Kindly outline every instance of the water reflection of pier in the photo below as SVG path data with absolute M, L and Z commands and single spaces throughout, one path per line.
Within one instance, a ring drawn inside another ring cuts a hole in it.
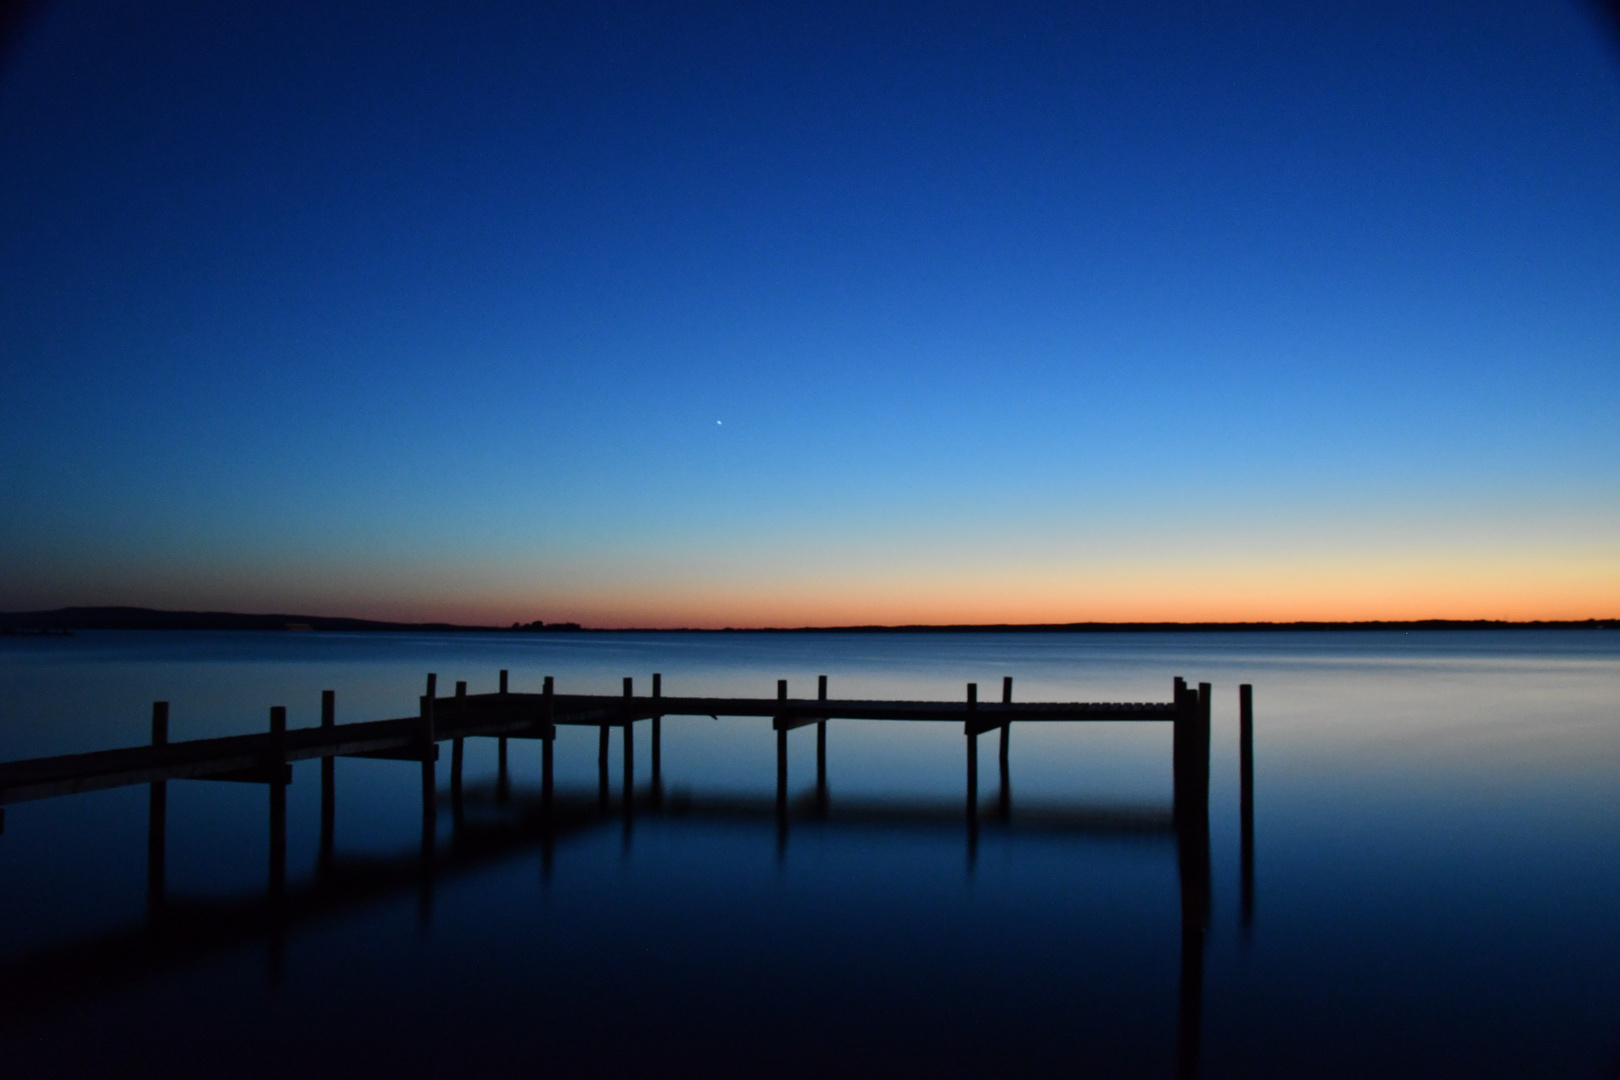
M 254 940 L 267 941 L 269 977 L 278 980 L 284 940 L 290 929 L 414 890 L 422 923 L 431 921 L 435 883 L 537 847 L 543 875 L 549 876 L 558 844 L 618 821 L 628 845 L 637 818 L 775 824 L 779 857 L 785 857 L 789 832 L 796 829 L 905 828 L 964 830 L 968 868 L 975 864 L 981 830 L 1175 840 L 1181 908 L 1178 1076 L 1195 1076 L 1199 1068 L 1205 940 L 1210 909 L 1210 854 L 1208 809 L 1210 684 L 1191 688 L 1178 678 L 1168 705 L 1013 705 L 1011 679 L 1006 679 L 1000 705 L 980 706 L 973 683 L 963 703 L 828 701 L 824 676 L 815 702 L 789 701 L 782 681 L 775 700 L 662 698 L 657 675 L 652 698 L 636 699 L 626 678 L 623 699 L 555 696 L 549 677 L 543 695 L 508 695 L 503 671 L 500 694 L 471 697 L 459 682 L 455 699 L 436 699 L 431 675 L 418 720 L 336 725 L 334 694 L 323 693 L 322 727 L 289 733 L 283 708 L 272 709 L 272 733 L 173 745 L 183 753 L 168 754 L 166 703 L 153 706 L 153 746 L 147 751 L 114 751 L 61 759 L 0 765 L 0 803 L 130 783 L 142 776 L 150 783 L 147 924 L 0 962 L 0 1004 L 14 1016 L 95 994 Z M 1012 721 L 1082 720 L 1159 719 L 1174 722 L 1172 808 L 1014 805 L 1008 749 Z M 221 902 L 172 898 L 165 891 L 167 778 L 218 779 L 266 783 L 270 796 L 270 866 L 264 898 Z M 826 766 L 827 721 L 837 718 L 962 721 L 967 741 L 967 803 L 830 799 Z M 719 799 L 665 794 L 661 766 L 661 718 L 668 714 L 707 713 L 772 716 L 778 751 L 776 799 Z M 423 797 L 420 848 L 412 854 L 382 859 L 339 857 L 334 849 L 337 756 L 379 757 L 420 763 Z M 298 756 L 321 759 L 322 799 L 319 852 L 314 877 L 289 889 L 286 872 L 285 787 Z M 557 724 L 600 727 L 596 796 L 555 791 L 553 743 Z M 1252 716 L 1249 686 L 1241 687 L 1242 921 L 1247 932 L 1253 912 Z M 818 729 L 815 788 L 799 800 L 788 798 L 787 733 L 812 724 Z M 505 744 L 510 737 L 541 738 L 543 746 L 540 789 L 514 800 Z M 469 792 L 463 782 L 463 739 L 483 735 L 500 739 L 495 783 Z M 979 799 L 976 739 L 993 730 L 999 732 L 999 787 L 989 807 Z M 439 843 L 438 738 L 451 739 L 450 843 Z M 651 782 L 638 790 L 635 774 L 634 724 L 651 721 Z M 610 727 L 622 728 L 624 775 L 615 800 L 606 766 Z M 469 820 L 468 804 L 494 806 L 499 812 Z M 448 723 L 436 731 L 435 718 L 442 710 Z

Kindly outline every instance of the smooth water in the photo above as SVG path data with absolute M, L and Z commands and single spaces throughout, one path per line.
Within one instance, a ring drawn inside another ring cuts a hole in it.
M 321 689 L 336 690 L 339 722 L 414 714 L 426 671 L 485 692 L 510 668 L 512 689 L 619 693 L 621 677 L 662 672 L 664 693 L 769 697 L 782 676 L 799 698 L 827 673 L 833 697 L 959 699 L 970 680 L 989 698 L 1011 674 L 1018 700 L 1168 700 L 1173 675 L 1214 684 L 1210 833 L 1213 898 L 1199 973 L 1184 951 L 1176 839 L 1161 829 L 1108 824 L 1162 821 L 1171 803 L 1169 725 L 1015 725 L 1011 740 L 1012 821 L 965 827 L 963 740 L 958 725 L 832 721 L 827 739 L 831 817 L 774 820 L 775 740 L 765 720 L 666 718 L 662 731 L 663 785 L 683 813 L 608 814 L 542 842 L 527 826 L 539 785 L 539 743 L 510 743 L 511 803 L 494 802 L 495 740 L 468 741 L 468 816 L 459 832 L 442 796 L 434 876 L 420 874 L 420 771 L 409 763 L 344 759 L 337 764 L 336 861 L 350 886 L 323 894 L 318 882 L 319 766 L 300 762 L 288 794 L 289 913 L 278 936 L 265 919 L 267 792 L 257 785 L 182 780 L 168 784 L 166 915 L 185 932 L 157 938 L 147 928 L 147 790 L 141 786 L 11 806 L 0 848 L 0 1070 L 5 1076 L 444 1075 L 512 1070 L 557 1076 L 1002 1075 L 1199 1076 L 1615 1076 L 1620 1060 L 1620 633 L 1598 630 L 1316 634 L 399 635 L 84 633 L 70 639 L 0 639 L 0 760 L 144 744 L 153 700 L 171 701 L 171 740 L 266 729 L 269 705 L 287 705 L 292 727 L 317 723 Z M 1253 906 L 1245 915 L 1240 872 L 1237 685 L 1256 688 Z M 596 794 L 596 730 L 564 727 L 555 745 L 559 793 Z M 789 736 L 794 798 L 814 782 L 814 728 Z M 994 736 L 981 752 L 981 792 L 995 805 Z M 640 724 L 636 760 L 645 780 L 647 724 Z M 621 743 L 615 733 L 609 773 L 619 788 Z

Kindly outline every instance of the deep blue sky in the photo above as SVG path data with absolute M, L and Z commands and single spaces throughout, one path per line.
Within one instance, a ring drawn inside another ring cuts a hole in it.
M 778 624 L 929 620 L 1616 615 L 1620 603 L 1620 55 L 1588 8 L 1571 3 L 753 5 L 47 4 L 0 67 L 0 561 L 0 609 L 115 602 L 498 621 L 572 618 L 596 624 Z

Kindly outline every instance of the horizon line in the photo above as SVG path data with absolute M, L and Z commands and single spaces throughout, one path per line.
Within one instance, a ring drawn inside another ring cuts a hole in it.
M 1337 630 L 1620 629 L 1620 617 L 1550 620 L 1459 619 L 1439 618 L 1397 620 L 1089 621 L 1031 623 L 873 624 L 779 626 L 698 626 L 590 627 L 572 622 L 517 622 L 508 626 L 379 620 L 342 616 L 171 610 L 129 606 L 79 606 L 40 611 L 0 612 L 0 630 L 8 632 L 54 630 L 215 630 L 453 632 L 515 633 L 711 633 L 1104 632 L 1327 631 Z

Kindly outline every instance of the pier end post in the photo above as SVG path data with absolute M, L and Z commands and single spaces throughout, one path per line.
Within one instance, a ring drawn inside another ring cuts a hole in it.
M 510 794 L 510 782 L 508 768 L 508 737 L 502 734 L 498 739 L 498 764 L 496 793 L 498 802 L 504 803 L 508 801 Z M 498 693 L 504 697 L 509 693 L 508 669 L 500 669 L 499 674 Z M 499 716 L 504 720 L 509 718 L 508 707 L 503 702 Z
M 549 815 L 553 800 L 554 741 L 555 737 L 554 684 L 553 677 L 548 675 L 544 679 L 543 688 L 542 719 L 545 726 L 542 739 L 542 810 Z
M 1000 780 L 998 800 L 1000 813 L 1004 820 L 1010 816 L 1010 735 L 1011 719 L 1009 718 L 1001 725 L 999 735 L 999 760 Z M 1011 705 L 1013 698 L 1013 678 L 1007 675 L 1003 680 L 1003 688 L 1002 703 Z
M 1254 906 L 1253 727 L 1252 684 L 1241 684 L 1239 688 L 1240 714 L 1240 825 L 1241 847 L 1241 925 L 1246 939 L 1252 931 Z
M 628 708 L 623 729 L 623 794 L 624 808 L 627 815 L 632 812 L 634 796 L 634 717 L 628 714 Z
M 817 762 L 816 803 L 818 815 L 825 816 L 828 806 L 827 770 L 826 763 L 827 731 L 827 722 L 824 717 L 816 723 L 816 758 Z M 827 697 L 828 677 L 823 674 L 818 676 L 818 701 L 825 701 Z
M 779 815 L 785 814 L 787 806 L 787 789 L 788 773 L 787 750 L 787 728 L 779 727 L 776 733 L 777 753 L 777 792 L 776 807 Z M 785 706 L 788 686 L 786 679 L 779 679 L 777 686 L 777 701 Z
M 977 813 L 977 784 L 978 776 L 977 743 L 978 735 L 974 723 L 974 715 L 977 710 L 977 683 L 968 683 L 966 690 L 966 710 L 968 714 L 966 723 L 967 811 L 970 818 L 975 818 Z

